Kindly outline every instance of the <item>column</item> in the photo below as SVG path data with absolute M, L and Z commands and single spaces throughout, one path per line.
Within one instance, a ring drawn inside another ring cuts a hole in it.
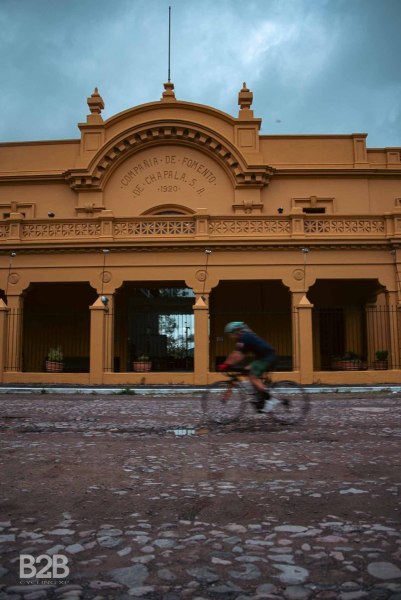
M 291 305 L 292 327 L 292 367 L 293 371 L 299 371 L 299 339 L 298 314 L 297 307 L 300 301 L 306 293 L 302 292 L 297 292 L 291 291 L 291 299 L 292 303 Z
M 3 382 L 4 378 L 4 371 L 6 358 L 7 344 L 7 318 L 9 309 L 2 299 L 0 299 L 0 382 Z
M 209 370 L 209 315 L 208 304 L 209 294 L 204 294 L 200 295 L 197 295 L 197 299 L 193 307 L 194 311 L 194 384 L 198 384 L 202 385 L 207 383 L 207 377 Z
M 400 334 L 400 330 L 401 304 L 398 303 L 398 295 L 397 291 L 386 292 L 386 302 L 389 318 L 389 342 L 388 369 L 401 369 L 400 356 L 400 347 L 401 343 Z
M 103 297 L 107 298 L 107 307 L 108 311 L 104 314 L 105 322 L 105 362 L 104 367 L 105 371 L 112 372 L 114 371 L 114 321 L 115 317 L 114 312 L 114 294 L 104 294 Z
M 313 306 L 309 301 L 305 294 L 301 299 L 297 306 L 298 322 L 298 352 L 300 379 L 300 383 L 313 383 L 313 343 L 312 320 L 312 312 Z
M 7 302 L 7 306 L 9 310 L 7 321 L 7 346 L 5 370 L 18 372 L 22 370 L 22 355 L 21 351 L 22 343 L 22 327 L 23 295 L 14 295 L 8 294 Z
M 383 313 L 375 303 L 370 303 L 365 306 L 366 329 L 367 345 L 368 354 L 367 355 L 368 367 L 371 368 L 374 366 L 375 358 L 375 352 L 383 347 L 382 341 L 383 333 L 385 334 L 385 330 L 383 330 Z
M 99 297 L 92 306 L 90 306 L 91 315 L 90 322 L 90 367 L 89 382 L 92 384 L 99 384 L 103 383 L 103 376 L 105 365 L 106 326 L 106 315 L 108 309 Z

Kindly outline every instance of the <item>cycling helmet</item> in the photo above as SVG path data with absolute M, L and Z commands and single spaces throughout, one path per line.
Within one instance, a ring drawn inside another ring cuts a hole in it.
M 235 331 L 247 328 L 247 325 L 243 322 L 238 321 L 234 321 L 227 324 L 224 329 L 225 333 L 231 333 Z

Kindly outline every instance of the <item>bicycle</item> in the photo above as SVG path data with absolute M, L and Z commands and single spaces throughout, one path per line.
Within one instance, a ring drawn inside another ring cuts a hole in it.
M 214 383 L 208 386 L 201 398 L 202 408 L 207 420 L 219 424 L 227 424 L 238 420 L 246 411 L 249 405 L 255 404 L 258 400 L 257 392 L 248 381 L 243 381 L 249 372 L 245 369 L 236 369 L 225 373 L 228 379 Z M 278 423 L 290 425 L 300 422 L 307 414 L 310 408 L 310 401 L 309 396 L 302 386 L 292 381 L 273 381 L 267 377 L 265 384 L 270 393 L 271 399 L 279 401 L 269 413 L 261 413 L 269 415 Z

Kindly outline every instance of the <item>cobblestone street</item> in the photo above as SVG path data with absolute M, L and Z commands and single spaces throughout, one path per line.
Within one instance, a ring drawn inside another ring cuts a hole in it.
M 123 395 L 0 394 L 0 423 L 1 431 L 0 600 L 95 599 L 201 600 L 214 599 L 358 600 L 363 599 L 401 600 L 401 543 L 400 520 L 401 458 L 401 393 L 385 391 L 378 393 L 312 395 L 312 409 L 306 422 L 292 427 L 274 424 L 269 416 L 247 413 L 240 423 L 212 428 L 204 426 L 199 394 L 158 397 Z M 20 577 L 20 555 L 67 556 L 69 573 L 65 578 Z

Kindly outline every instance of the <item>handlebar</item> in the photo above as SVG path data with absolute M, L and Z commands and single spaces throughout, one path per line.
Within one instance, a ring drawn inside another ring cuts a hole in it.
M 229 378 L 230 380 L 235 381 L 240 379 L 240 377 L 249 375 L 249 368 L 244 367 L 240 367 L 236 368 L 232 366 L 229 370 L 223 371 L 222 372 L 225 376 Z

